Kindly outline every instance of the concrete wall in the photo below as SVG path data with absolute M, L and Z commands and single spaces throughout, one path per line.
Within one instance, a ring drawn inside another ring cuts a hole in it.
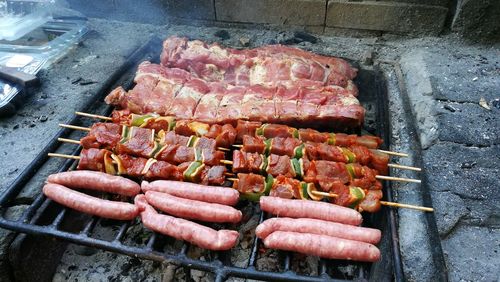
M 378 34 L 383 32 L 400 34 L 421 35 L 437 35 L 447 29 L 473 35 L 477 34 L 478 27 L 486 37 L 496 32 L 500 21 L 495 19 L 500 0 L 385 0 L 380 1 L 356 0 L 169 0 L 146 0 L 142 1 L 124 0 L 94 0 L 88 1 L 68 0 L 72 8 L 80 11 L 87 16 L 121 20 L 151 23 L 164 23 L 174 19 L 180 19 L 185 21 L 200 20 L 214 23 L 267 24 L 280 26 L 297 27 L 316 33 L 331 33 Z

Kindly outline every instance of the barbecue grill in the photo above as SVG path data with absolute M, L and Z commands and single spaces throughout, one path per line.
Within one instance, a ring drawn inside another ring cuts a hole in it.
M 223 281 L 231 277 L 237 277 L 264 280 L 309 281 L 338 280 L 395 280 L 400 281 L 404 279 L 400 257 L 397 228 L 397 215 L 394 209 L 384 207 L 380 213 L 365 215 L 364 225 L 381 229 L 384 236 L 380 245 L 382 260 L 374 264 L 320 259 L 318 266 L 317 275 L 300 273 L 293 267 L 294 260 L 300 260 L 304 256 L 278 251 L 279 271 L 268 271 L 258 267 L 257 262 L 262 255 L 260 251 L 261 241 L 254 236 L 250 245 L 246 267 L 235 266 L 231 259 L 232 250 L 221 252 L 209 252 L 208 259 L 203 260 L 189 256 L 190 245 L 186 243 L 181 244 L 160 234 L 148 233 L 148 238 L 139 244 L 133 243 L 130 239 L 133 235 L 132 227 L 136 222 L 119 223 L 81 214 L 58 205 L 41 194 L 32 202 L 19 219 L 11 220 L 6 218 L 5 213 L 9 206 L 22 191 L 26 184 L 47 161 L 47 153 L 55 151 L 59 146 L 57 138 L 68 136 L 72 131 L 68 129 L 61 129 L 57 134 L 5 192 L 0 198 L 0 207 L 1 211 L 0 226 L 23 233 L 48 236 L 78 244 L 160 262 L 171 262 L 183 267 L 187 271 L 194 269 L 212 273 L 217 281 Z M 361 91 L 360 101 L 367 110 L 364 130 L 382 137 L 386 146 L 389 146 L 390 131 L 387 110 L 386 86 L 379 70 L 368 70 L 360 68 L 358 77 L 355 81 Z M 79 110 L 107 115 L 111 112 L 111 108 L 102 106 L 102 100 L 118 81 L 127 81 L 126 85 L 129 89 L 132 85 L 131 75 L 139 62 L 146 59 L 153 60 L 159 58 L 161 43 L 160 38 L 152 38 L 149 42 L 135 51 L 118 71 L 111 75 L 105 84 L 94 96 L 90 102 Z M 99 228 L 110 228 L 115 231 L 113 238 L 103 238 L 97 235 Z M 65 171 L 76 167 L 76 160 L 66 160 L 58 171 Z M 384 197 L 391 202 L 393 198 L 390 183 L 384 183 Z M 252 212 L 258 212 L 259 223 L 269 216 L 252 206 Z M 83 122 L 83 118 L 74 116 L 66 123 L 77 124 Z M 73 150 L 73 155 L 77 155 L 81 148 Z M 244 204 L 238 208 L 245 208 Z

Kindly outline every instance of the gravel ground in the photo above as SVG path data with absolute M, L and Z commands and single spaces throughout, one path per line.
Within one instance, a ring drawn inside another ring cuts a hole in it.
M 319 37 L 318 43 L 303 42 L 295 45 L 308 50 L 339 56 L 362 62 L 372 59 L 381 66 L 388 81 L 393 134 L 393 149 L 411 150 L 423 144 L 422 154 L 400 162 L 409 165 L 421 163 L 425 171 L 420 176 L 424 181 L 425 190 L 419 192 L 419 187 L 412 185 L 397 186 L 399 201 L 416 204 L 432 204 L 437 211 L 432 215 L 409 211 L 400 211 L 400 233 L 405 273 L 408 280 L 434 280 L 440 262 L 429 262 L 432 258 L 425 250 L 442 247 L 449 278 L 453 281 L 497 281 L 500 258 L 498 196 L 495 191 L 499 186 L 499 150 L 500 72 L 498 46 L 467 45 L 453 35 L 428 38 L 404 38 L 387 35 L 378 38 Z M 41 73 L 42 86 L 26 99 L 15 116 L 0 118 L 0 189 L 5 189 L 22 171 L 57 131 L 57 124 L 69 120 L 74 110 L 79 108 L 114 70 L 118 68 L 127 55 L 153 35 L 161 38 L 176 34 L 237 47 L 251 47 L 273 43 L 286 42 L 293 38 L 293 32 L 262 28 L 204 27 L 181 25 L 156 26 L 143 24 L 91 19 L 89 23 L 94 32 L 68 56 Z M 70 280 L 74 281 L 105 280 L 127 281 L 168 279 L 160 275 L 167 273 L 180 273 L 175 268 L 101 251 L 82 254 L 81 247 L 69 246 L 54 276 L 54 281 Z M 39 190 L 45 176 L 62 163 L 54 159 L 34 179 L 19 204 L 27 203 Z M 403 79 L 408 91 L 402 92 L 398 90 L 397 74 L 391 64 L 401 60 Z M 427 228 L 435 217 L 440 244 L 431 244 L 438 238 L 425 238 Z M 0 273 L 9 272 L 5 251 L 0 259 Z M 210 276 L 195 272 L 190 275 L 197 281 L 210 280 Z M 425 118 L 414 110 L 422 107 L 429 111 Z M 73 82 L 79 78 L 96 83 L 83 85 Z M 12 238 L 12 233 L 0 229 L 2 237 Z M 1 249 L 5 250 L 10 241 L 3 239 Z M 419 106 L 405 110 L 404 103 Z M 428 128 L 434 128 L 436 134 L 428 134 Z M 409 173 L 406 177 L 420 177 Z M 432 200 L 426 199 L 427 194 L 432 195 Z

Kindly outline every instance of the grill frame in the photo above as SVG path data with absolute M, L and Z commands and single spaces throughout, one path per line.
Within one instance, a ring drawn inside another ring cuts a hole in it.
M 49 236 L 64 240 L 69 242 L 160 262 L 170 261 L 189 269 L 195 269 L 213 273 L 216 281 L 223 281 L 230 277 L 235 277 L 279 281 L 347 281 L 340 279 L 334 279 L 327 273 L 328 267 L 332 262 L 327 260 L 320 260 L 319 265 L 318 276 L 308 276 L 295 273 L 290 268 L 292 254 L 284 252 L 283 266 L 284 272 L 259 271 L 254 265 L 257 259 L 260 240 L 254 237 L 250 255 L 248 259 L 248 267 L 244 268 L 225 264 L 218 258 L 212 261 L 204 261 L 190 258 L 186 255 L 190 245 L 184 242 L 179 253 L 171 254 L 157 251 L 153 248 L 158 236 L 153 234 L 144 248 L 125 245 L 122 241 L 130 225 L 129 221 L 122 223 L 114 239 L 110 241 L 94 238 L 89 235 L 100 220 L 97 216 L 90 219 L 79 233 L 60 230 L 61 224 L 67 216 L 69 210 L 56 204 L 41 193 L 31 204 L 21 217 L 15 221 L 6 219 L 4 215 L 9 203 L 14 200 L 28 182 L 45 163 L 48 159 L 47 153 L 56 151 L 60 144 L 56 138 L 68 136 L 71 130 L 67 129 L 60 129 L 57 133 L 38 155 L 0 197 L 0 227 L 28 234 Z M 380 69 L 368 72 L 360 72 L 360 80 L 373 78 L 363 78 L 364 75 L 374 76 L 375 85 L 371 85 L 370 93 L 377 93 L 376 97 L 371 97 L 376 107 L 374 119 L 375 123 L 371 129 L 384 139 L 385 146 L 389 146 L 391 128 L 388 116 L 388 105 L 387 88 Z M 134 68 L 147 54 L 158 57 L 158 46 L 161 46 L 161 40 L 155 37 L 132 53 L 121 67 L 107 79 L 103 85 L 80 110 L 89 112 L 96 101 L 101 101 L 115 83 L 128 71 Z M 390 254 L 390 258 L 392 274 L 391 279 L 398 281 L 404 281 L 399 245 L 399 241 L 397 229 L 397 211 L 391 208 L 383 207 L 378 216 L 386 220 L 385 225 L 384 236 L 388 236 L 390 242 L 387 250 L 384 254 Z M 358 263 L 352 263 L 359 266 L 359 276 L 355 280 L 366 280 L 363 274 L 368 273 L 369 277 L 375 280 L 380 274 L 374 272 L 373 264 L 367 269 L 366 264 Z M 58 211 L 52 222 L 47 225 L 39 225 L 39 223 L 55 205 Z M 390 183 L 384 183 L 384 197 L 389 201 L 394 201 Z M 66 171 L 77 163 L 73 160 L 66 160 L 58 171 Z M 79 116 L 74 116 L 67 122 L 72 125 L 79 120 Z M 368 85 L 361 84 L 360 92 L 365 94 L 368 89 L 362 89 Z M 215 256 L 225 258 L 225 252 L 217 252 Z M 261 212 L 259 219 L 259 223 L 265 219 L 266 215 Z M 107 107 L 103 114 L 109 114 L 113 108 Z M 78 155 L 81 148 L 73 150 L 74 155 Z M 127 88 L 132 85 L 132 81 L 128 81 Z M 370 215 L 373 219 L 377 216 Z

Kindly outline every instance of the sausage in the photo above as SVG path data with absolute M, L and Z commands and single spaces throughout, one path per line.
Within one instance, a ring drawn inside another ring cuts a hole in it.
M 156 191 L 170 194 L 177 197 L 211 203 L 215 203 L 233 206 L 239 201 L 239 193 L 235 189 L 224 187 L 208 186 L 185 182 L 161 180 L 151 182 L 143 181 L 141 185 L 143 192 L 150 191 Z
M 70 171 L 49 175 L 48 182 L 58 184 L 72 188 L 96 190 L 128 196 L 136 196 L 140 191 L 140 185 L 133 181 L 120 176 L 111 175 L 101 172 L 81 170 L 79 171 Z
M 284 199 L 276 197 L 271 197 L 265 196 L 260 198 L 260 208 L 265 211 L 281 217 L 304 218 L 310 218 L 336 222 L 352 225 L 359 225 L 362 221 L 362 217 L 360 213 L 352 209 L 335 205 L 330 203 L 304 200 L 300 200 Z
M 372 244 L 333 237 L 331 236 L 306 233 L 278 231 L 272 233 L 264 239 L 264 245 L 269 248 L 289 251 L 293 251 L 309 255 L 330 259 L 339 259 L 372 262 L 378 261 L 380 258 L 380 252 L 378 248 Z
M 183 218 L 192 219 L 209 222 L 218 222 L 216 223 L 228 222 L 235 223 L 241 221 L 242 216 L 242 212 L 230 206 L 204 202 L 177 197 L 169 194 L 153 191 L 148 191 L 145 193 L 147 202 L 156 208 L 171 215 Z
M 144 195 L 137 195 L 135 198 L 135 203 L 141 211 L 141 219 L 145 227 L 153 231 L 181 240 L 187 241 L 202 248 L 216 251 L 223 250 L 228 250 L 236 245 L 239 235 L 238 231 L 230 230 L 221 230 L 217 231 L 211 228 L 183 219 L 173 217 L 168 215 L 158 214 L 154 208 L 148 204 Z
M 139 213 L 139 209 L 134 205 L 129 203 L 123 202 L 112 201 L 101 199 L 73 190 L 61 185 L 52 183 L 47 183 L 43 188 L 43 193 L 52 200 L 62 205 L 76 210 L 85 213 L 111 219 L 122 220 L 133 220 Z
M 346 239 L 374 244 L 379 243 L 381 238 L 381 231 L 377 229 L 360 227 L 339 223 L 321 220 L 304 218 L 295 219 L 291 218 L 271 218 L 258 225 L 255 232 L 259 238 L 264 239 L 270 234 L 276 231 L 284 231 L 325 235 Z

